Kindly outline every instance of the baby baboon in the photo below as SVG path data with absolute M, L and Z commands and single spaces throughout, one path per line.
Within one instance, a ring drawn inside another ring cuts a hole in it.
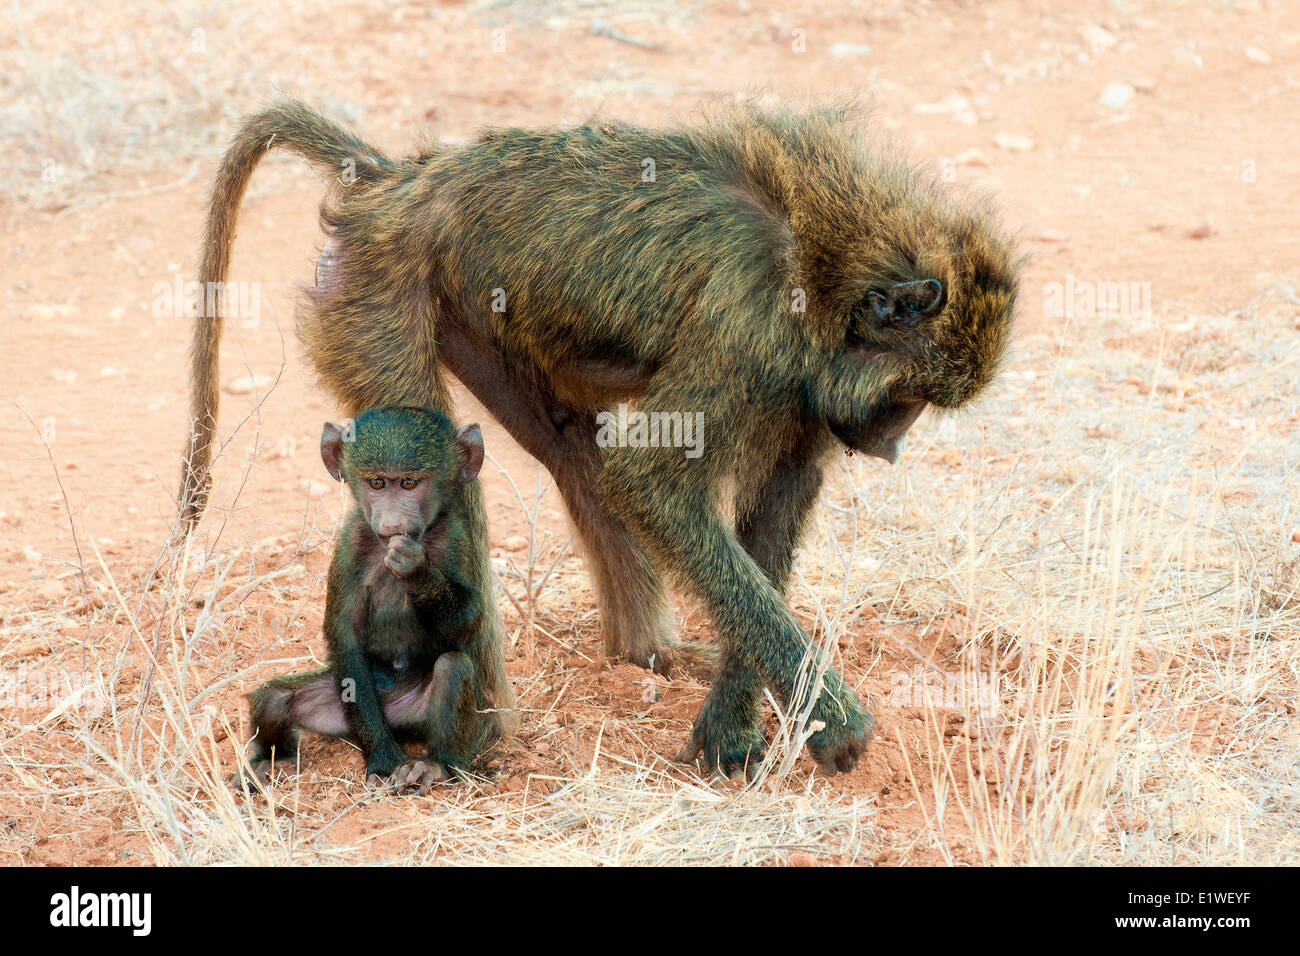
M 501 643 L 489 644 L 479 619 L 491 612 L 492 593 L 475 587 L 478 556 L 470 552 L 464 489 L 476 478 L 483 459 L 482 437 L 477 424 L 456 431 L 443 413 L 427 409 L 386 407 L 364 411 L 350 435 L 334 423 L 325 423 L 320 445 L 330 476 L 346 482 L 355 502 L 339 534 L 329 574 L 324 627 L 329 649 L 329 666 L 322 670 L 272 679 L 250 695 L 254 776 L 266 783 L 276 767 L 293 767 L 299 730 L 352 739 L 363 751 L 368 778 L 401 789 L 411 785 L 424 794 L 453 769 L 467 769 L 501 727 L 490 707 L 509 708 L 513 699 L 504 673 Z M 410 759 L 398 740 L 416 740 L 428 746 L 425 758 Z
M 819 656 L 783 600 L 792 554 L 821 483 L 826 456 L 839 444 L 893 461 L 906 430 L 928 404 L 956 409 L 992 379 L 1009 339 L 1017 276 L 1013 253 L 986 210 L 959 206 L 910 166 L 869 150 L 844 110 L 773 113 L 738 106 L 697 127 L 658 130 L 604 123 L 568 129 L 487 131 L 473 142 L 393 162 L 300 103 L 288 101 L 247 119 L 221 165 L 208 222 L 201 280 L 223 282 L 242 191 L 258 160 L 271 146 L 291 148 L 324 169 L 349 171 L 321 215 L 330 237 L 300 334 L 322 383 L 350 409 L 391 400 L 446 407 L 439 363 L 460 379 L 555 479 L 583 542 L 610 651 L 663 671 L 676 656 L 660 571 L 669 571 L 706 601 L 720 636 L 723 659 L 683 757 L 728 774 L 752 768 L 763 749 L 758 710 L 764 684 L 797 709 L 799 666 Z M 821 725 L 808 747 L 826 773 L 852 768 L 870 735 L 873 720 L 832 668 L 811 713 Z M 216 411 L 219 322 L 197 326 L 194 355 L 194 430 L 181 499 L 188 519 L 200 508 Z M 595 415 L 623 401 L 643 412 L 704 416 L 704 452 L 629 442 L 604 450 L 596 444 Z M 735 527 L 724 520 L 717 495 L 734 486 Z

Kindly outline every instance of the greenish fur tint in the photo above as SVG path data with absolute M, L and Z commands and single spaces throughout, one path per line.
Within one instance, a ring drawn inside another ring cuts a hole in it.
M 480 481 L 476 480 L 463 484 L 453 479 L 457 470 L 456 428 L 451 419 L 436 407 L 387 406 L 365 409 L 355 418 L 355 439 L 344 444 L 344 476 L 350 483 L 363 468 L 388 468 L 404 463 L 414 463 L 423 471 L 435 476 L 442 487 L 450 489 L 454 498 L 449 510 L 458 517 L 449 535 L 448 554 L 460 569 L 463 584 L 488 605 L 476 618 L 477 632 L 465 648 L 473 660 L 486 692 L 492 697 L 484 705 L 498 707 L 503 731 L 510 732 L 515 725 L 514 698 L 504 666 L 503 630 L 494 598 L 495 588 L 489 565 L 489 543 Z M 360 509 L 353 509 L 349 522 L 360 520 Z
M 354 422 L 354 437 L 344 442 L 343 468 L 346 474 L 363 476 L 375 473 L 393 473 L 400 469 L 431 475 L 436 479 L 450 481 L 456 469 L 456 430 L 450 419 L 440 411 L 433 409 L 402 407 L 367 408 Z
M 1015 285 L 1014 260 L 981 208 L 955 207 L 935 184 L 908 165 L 865 149 L 858 129 L 837 111 L 771 114 L 740 107 L 697 129 L 661 131 L 617 124 L 594 124 L 574 130 L 492 130 L 470 145 L 398 162 L 392 175 L 343 189 L 323 218 L 347 251 L 346 287 L 328 302 L 329 319 L 349 327 L 346 338 L 309 323 L 307 341 L 333 391 L 368 389 L 369 383 L 334 379 L 331 370 L 355 366 L 330 359 L 343 342 L 358 349 L 377 380 L 412 376 L 404 361 L 432 336 L 429 284 L 435 267 L 448 298 L 477 308 L 504 354 L 545 373 L 560 356 L 549 344 L 563 340 L 565 357 L 598 356 L 612 349 L 655 363 L 692 362 L 675 344 L 699 340 L 690 327 L 704 325 L 719 348 L 715 383 L 743 368 L 748 378 L 763 368 L 763 355 L 784 356 L 787 340 L 812 342 L 825 353 L 843 342 L 843 318 L 870 288 L 930 277 L 945 284 L 950 304 L 928 327 L 932 343 L 907 370 L 889 369 L 830 391 L 849 403 L 885 392 L 900 379 L 933 404 L 950 408 L 964 403 L 985 386 L 1006 346 Z M 785 389 L 783 366 L 747 383 L 752 403 L 780 401 Z M 806 314 L 790 313 L 793 289 L 808 291 Z M 506 313 L 491 312 L 492 289 L 505 290 Z M 643 158 L 656 162 L 655 182 L 641 181 Z M 393 323 L 409 348 L 393 356 Z M 391 211 L 399 202 L 410 218 L 393 222 Z M 679 314 L 683 300 L 699 304 L 690 314 Z M 731 349 L 745 358 L 743 365 L 727 361 Z
M 504 733 L 514 729 L 514 698 L 504 666 L 503 631 L 495 601 L 495 588 L 489 566 L 489 545 L 483 510 L 481 483 L 477 479 L 464 484 L 458 481 L 457 429 L 450 418 L 439 409 L 405 406 L 386 406 L 366 409 L 355 419 L 353 440 L 344 442 L 343 474 L 350 485 L 368 471 L 415 468 L 433 477 L 439 487 L 449 491 L 452 499 L 443 506 L 450 518 L 446 543 L 447 568 L 456 570 L 453 580 L 463 598 L 456 607 L 460 619 L 449 624 L 465 631 L 457 646 L 469 655 L 474 664 L 481 707 L 498 709 L 498 720 Z M 342 545 L 352 536 L 369 533 L 359 507 L 353 506 L 338 540 Z M 358 552 L 355 548 L 336 547 L 335 560 L 347 561 Z M 439 625 L 448 630 L 449 621 Z

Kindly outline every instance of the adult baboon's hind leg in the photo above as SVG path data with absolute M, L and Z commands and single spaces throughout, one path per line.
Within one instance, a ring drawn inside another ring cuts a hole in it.
M 602 459 L 596 442 L 593 416 L 569 410 L 543 386 L 524 379 L 504 364 L 496 354 L 450 323 L 439 330 L 438 357 L 528 452 L 553 476 L 579 537 L 593 581 L 604 632 L 606 652 L 665 673 L 679 656 L 661 577 L 639 540 L 605 506 L 596 487 Z
M 559 433 L 562 448 L 552 471 L 582 545 L 592 575 L 604 628 L 606 653 L 624 657 L 663 674 L 675 663 L 685 663 L 686 649 L 674 639 L 662 578 L 640 541 L 608 509 L 597 491 L 602 456 L 596 444 L 596 424 L 591 414 L 575 414 L 562 423 Z
M 300 322 L 300 334 L 323 385 L 353 418 L 370 407 L 395 406 L 435 408 L 455 419 L 448 383 L 439 368 L 433 330 L 443 319 L 437 303 L 429 297 L 427 282 L 417 279 L 404 287 L 377 269 L 348 269 L 345 260 L 349 254 L 343 244 L 331 239 L 317 267 L 317 290 Z M 464 486 L 466 553 L 476 556 L 469 571 L 470 587 L 488 598 L 469 644 L 476 647 L 485 682 L 490 687 L 503 733 L 513 731 L 517 718 L 514 696 L 505 674 L 503 623 L 494 592 L 489 559 L 489 532 L 480 481 Z M 363 262 L 366 254 L 352 249 L 351 255 Z

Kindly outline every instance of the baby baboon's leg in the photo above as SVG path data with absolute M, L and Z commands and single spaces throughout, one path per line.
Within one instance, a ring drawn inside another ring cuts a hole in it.
M 401 739 L 417 737 L 427 745 L 427 757 L 402 763 L 386 782 L 397 790 L 415 787 L 424 795 L 434 784 L 450 779 L 451 770 L 467 771 L 498 730 L 498 722 L 478 709 L 479 695 L 473 661 L 466 653 L 452 652 L 439 656 L 431 673 L 420 682 L 394 688 L 383 697 L 384 715 Z
M 602 461 L 595 439 L 595 423 L 591 414 L 572 412 L 545 388 L 514 373 L 493 353 L 450 322 L 439 330 L 439 358 L 526 450 L 546 467 L 555 481 L 579 536 L 592 577 L 605 636 L 606 652 L 664 673 L 671 664 L 671 623 L 661 577 L 640 542 L 605 505 L 596 486 Z
M 338 684 L 331 669 L 326 669 L 275 678 L 265 683 L 250 695 L 250 722 L 253 735 L 249 760 L 256 781 L 266 782 L 276 768 L 289 769 L 295 766 L 299 731 L 306 730 L 327 736 L 344 737 L 348 731 Z
M 431 720 L 427 735 L 429 757 L 449 768 L 466 771 L 486 746 L 496 727 L 489 715 L 479 713 L 476 706 L 479 696 L 475 687 L 476 676 L 470 658 L 463 653 L 445 653 L 437 659 L 431 679 L 432 689 L 430 712 Z

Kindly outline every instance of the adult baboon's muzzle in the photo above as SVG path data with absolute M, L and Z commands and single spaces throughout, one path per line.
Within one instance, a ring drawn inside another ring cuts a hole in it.
M 905 444 L 906 433 L 928 404 L 923 400 L 890 401 L 880 413 L 872 416 L 864 428 L 854 429 L 832 423 L 831 427 L 834 434 L 852 450 L 888 461 L 892 465 L 900 458 Z

